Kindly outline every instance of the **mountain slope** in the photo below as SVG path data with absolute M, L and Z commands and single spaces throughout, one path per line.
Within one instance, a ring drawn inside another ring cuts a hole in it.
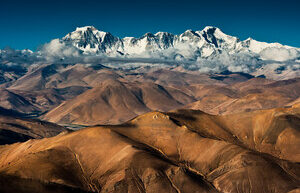
M 259 78 L 251 78 L 246 81 L 236 82 L 232 80 L 228 80 L 229 84 L 222 82 L 215 82 L 206 76 L 199 76 L 184 78 L 189 74 L 179 73 L 174 73 L 164 70 L 162 71 L 145 74 L 139 77 L 139 82 L 135 82 L 132 77 L 127 81 L 120 81 L 113 79 L 107 79 L 100 83 L 95 87 L 72 99 L 65 102 L 48 112 L 43 118 L 49 121 L 59 123 L 69 123 L 89 125 L 100 124 L 114 124 L 121 123 L 143 113 L 154 110 L 167 111 L 183 107 L 189 109 L 201 110 L 208 113 L 215 114 L 229 114 L 288 106 L 292 103 L 295 103 L 300 96 L 299 88 L 300 86 L 300 78 L 279 81 L 275 81 Z M 230 75 L 224 79 L 231 79 Z M 184 81 L 178 84 L 183 77 Z M 156 84 L 152 82 L 158 82 L 162 84 Z
M 158 110 L 165 111 L 177 108 L 183 106 L 183 104 L 189 103 L 194 101 L 193 97 L 185 94 L 181 91 L 176 89 L 165 87 L 151 83 L 127 82 L 121 82 L 113 79 L 109 79 L 99 84 L 99 85 L 68 101 L 63 103 L 49 112 L 44 117 L 45 119 L 52 122 L 64 123 L 87 124 L 114 124 L 126 121 L 140 114 L 154 110 Z
M 300 84 L 300 79 L 298 78 L 288 80 L 274 81 L 269 80 L 260 78 L 254 78 L 247 81 L 233 84 L 228 86 L 220 86 L 216 85 L 212 86 L 208 85 L 204 86 L 199 85 L 193 89 L 195 93 L 194 96 L 199 100 L 195 102 L 187 105 L 186 104 L 185 108 L 205 111 L 205 112 L 213 114 L 228 114 L 237 113 L 262 109 L 266 109 L 287 106 L 297 100 L 300 94 L 299 90 Z
M 37 107 L 29 101 L 24 98 L 24 97 L 6 89 L 0 89 L 0 106 L 4 108 L 12 110 L 21 112 L 22 113 L 31 113 L 38 112 L 39 110 L 39 108 Z
M 11 110 L 4 109 L 0 107 L 0 145 L 26 141 L 30 139 L 38 139 L 55 136 L 62 132 L 69 131 L 63 127 L 49 122 L 41 121 L 36 119 L 22 118 L 22 114 L 15 112 Z
M 31 179 L 46 184 L 54 184 L 61 189 L 71 187 L 84 191 L 101 192 L 222 192 L 272 192 L 279 193 L 283 192 L 296 191 L 299 186 L 299 149 L 294 149 L 300 145 L 298 127 L 300 122 L 299 115 L 299 107 L 295 106 L 287 109 L 275 109 L 232 116 L 211 116 L 200 111 L 182 110 L 170 113 L 151 112 L 140 116 L 122 125 L 89 127 L 75 132 L 50 138 L 5 146 L 0 146 L 0 171 L 4 179 L 10 179 L 10 183 L 15 181 L 15 186 L 11 187 L 4 186 L 7 193 L 15 187 L 22 191 L 21 180 Z M 267 126 L 260 131 L 256 121 Z

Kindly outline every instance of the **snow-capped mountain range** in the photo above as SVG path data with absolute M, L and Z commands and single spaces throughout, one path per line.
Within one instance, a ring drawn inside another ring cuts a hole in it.
M 275 43 L 270 43 L 260 42 L 249 38 L 243 41 L 242 41 L 236 37 L 224 34 L 219 28 L 209 26 L 200 31 L 196 31 L 188 30 L 178 36 L 167 32 L 147 33 L 141 37 L 137 38 L 131 37 L 126 37 L 122 39 L 114 36 L 111 33 L 97 30 L 94 26 L 87 26 L 78 28 L 61 39 L 61 41 L 68 45 L 72 45 L 81 50 L 85 54 L 105 54 L 111 56 L 121 56 L 134 57 L 138 56 L 143 57 L 162 57 L 172 59 L 181 59 L 183 58 L 191 60 L 199 58 L 205 58 L 217 55 L 225 52 L 229 54 L 234 54 L 244 52 L 255 54 L 259 54 L 264 50 L 269 48 L 282 49 L 295 53 L 300 52 L 300 49 Z M 297 56 L 297 54 L 287 54 L 286 58 L 278 58 L 282 61 L 286 59 L 294 59 L 293 55 Z M 276 56 L 274 60 L 278 60 Z M 269 57 L 265 59 L 270 59 Z
M 236 37 L 225 34 L 218 28 L 209 26 L 200 31 L 186 30 L 183 34 L 175 35 L 167 32 L 147 33 L 140 38 L 130 37 L 120 38 L 112 35 L 111 33 L 98 30 L 94 26 L 77 27 L 76 30 L 59 39 L 55 39 L 43 45 L 38 51 L 34 52 L 27 50 L 20 51 L 9 49 L 0 50 L 0 64 L 3 64 L 3 73 L 8 68 L 18 70 L 18 66 L 25 68 L 32 64 L 48 62 L 53 63 L 59 61 L 75 63 L 105 63 L 111 67 L 131 68 L 136 67 L 141 64 L 143 65 L 163 67 L 164 65 L 177 67 L 179 66 L 186 70 L 214 73 L 225 71 L 240 72 L 248 73 L 257 76 L 264 75 L 268 78 L 275 79 L 283 79 L 300 76 L 300 48 L 297 48 L 276 43 L 272 43 L 260 42 L 250 38 L 243 41 Z

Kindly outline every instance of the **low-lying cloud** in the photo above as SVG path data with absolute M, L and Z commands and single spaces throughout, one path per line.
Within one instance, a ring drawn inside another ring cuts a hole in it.
M 115 56 L 117 55 L 111 56 L 101 53 L 94 55 L 83 54 L 82 51 L 77 48 L 58 39 L 55 39 L 50 42 L 42 46 L 41 49 L 34 53 L 14 50 L 10 49 L 0 52 L 0 59 L 1 65 L 12 66 L 16 67 L 19 66 L 24 68 L 24 64 L 28 65 L 40 62 L 57 63 L 61 62 L 66 63 L 76 63 L 97 64 L 101 63 L 109 65 L 110 67 L 123 68 L 127 68 L 136 67 L 144 65 L 153 66 L 181 66 L 187 70 L 198 71 L 205 73 L 213 73 L 225 71 L 251 73 L 275 63 L 285 67 L 285 69 L 296 71 L 300 70 L 300 65 L 297 61 L 300 57 L 300 52 L 295 49 L 281 48 L 266 48 L 259 54 L 244 52 L 230 54 L 224 51 L 206 58 L 202 57 L 200 51 L 194 49 L 190 46 L 186 46 L 179 49 L 177 48 L 171 48 L 155 52 L 147 52 L 135 55 Z
M 63 42 L 58 39 L 55 39 L 50 42 L 45 44 L 44 45 L 40 51 L 43 57 L 45 57 L 46 60 L 54 61 L 56 60 L 60 60 L 66 58 L 77 58 L 81 57 L 81 51 L 75 47 L 70 45 L 68 45 L 64 42 Z
M 275 47 L 271 48 L 267 48 L 261 51 L 260 54 L 262 59 L 266 60 L 283 61 L 294 60 L 300 57 L 300 51 L 298 51 L 294 49 L 282 48 L 278 48 Z

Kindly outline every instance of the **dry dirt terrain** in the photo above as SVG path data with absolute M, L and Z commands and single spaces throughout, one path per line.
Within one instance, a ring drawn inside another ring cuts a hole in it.
M 159 68 L 143 66 L 130 69 L 121 69 L 109 67 L 99 64 L 89 65 L 85 64 L 44 63 L 30 67 L 24 75 L 15 80 L 0 84 L 0 107 L 13 110 L 24 114 L 35 115 L 44 120 L 61 124 L 75 124 L 91 126 L 97 124 L 120 124 L 146 112 L 155 111 L 168 111 L 180 108 L 199 110 L 215 115 L 245 112 L 256 110 L 283 107 L 297 102 L 300 96 L 300 79 L 296 78 L 284 80 L 271 80 L 261 77 L 257 77 L 244 73 L 226 71 L 219 73 L 211 74 L 188 70 L 178 67 L 171 67 Z
M 216 115 L 237 113 L 288 106 L 298 101 L 300 94 L 300 78 L 277 81 L 268 80 L 263 78 L 253 78 L 228 84 L 207 82 L 208 83 L 189 83 L 185 85 L 175 84 L 172 83 L 173 77 L 165 83 L 158 81 L 148 82 L 144 76 L 140 82 L 132 81 L 105 80 L 95 87 L 73 98 L 62 103 L 48 112 L 42 118 L 48 121 L 63 124 L 70 123 L 83 125 L 106 124 L 119 124 L 129 120 L 140 114 L 151 111 L 168 111 L 180 108 L 199 110 Z
M 28 118 L 24 118 L 24 115 L 14 111 L 5 109 L 0 107 L 0 145 L 9 144 L 17 142 L 21 142 L 26 141 L 30 139 L 39 139 L 47 137 L 52 137 L 57 135 L 63 132 L 67 132 L 68 130 L 67 128 L 60 126 L 56 124 L 36 119 Z
M 300 182 L 300 169 L 299 165 L 300 157 L 300 105 L 297 103 L 290 107 L 256 111 L 227 115 L 211 115 L 195 110 L 179 110 L 166 113 L 158 112 L 150 112 L 139 116 L 121 125 L 93 126 L 73 132 L 63 133 L 54 137 L 42 139 L 32 139 L 22 143 L 0 146 L 0 182 L 1 192 L 130 192 L 221 192 L 290 193 L 299 192 Z

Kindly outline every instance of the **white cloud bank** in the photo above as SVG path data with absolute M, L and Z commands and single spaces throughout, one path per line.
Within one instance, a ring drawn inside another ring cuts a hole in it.
M 100 53 L 96 55 L 92 55 L 82 54 L 82 51 L 77 48 L 58 39 L 54 39 L 50 43 L 44 44 L 38 52 L 25 54 L 20 51 L 8 50 L 0 52 L 0 63 L 8 65 L 12 63 L 16 66 L 20 66 L 26 63 L 31 64 L 41 61 L 45 61 L 53 63 L 57 62 L 74 63 L 100 64 L 98 63 L 108 64 L 112 67 L 118 67 L 123 68 L 132 67 L 136 67 L 144 65 L 153 66 L 181 66 L 188 70 L 199 71 L 205 73 L 216 73 L 224 71 L 251 73 L 262 71 L 261 68 L 264 69 L 263 72 L 268 69 L 276 73 L 280 73 L 283 71 L 300 71 L 300 51 L 296 49 L 282 48 L 273 47 L 264 49 L 258 54 L 250 52 L 228 53 L 224 51 L 205 58 L 201 57 L 200 51 L 194 49 L 190 46 L 180 47 L 180 49 L 171 48 L 154 52 L 147 52 L 136 55 L 124 56 L 115 56 L 111 57 Z
M 300 51 L 295 50 L 297 49 L 279 48 L 274 47 L 272 48 L 267 48 L 261 51 L 260 54 L 262 59 L 266 60 L 283 61 L 294 60 L 300 57 Z
M 68 58 L 77 58 L 81 56 L 81 51 L 73 46 L 68 45 L 58 39 L 55 39 L 50 42 L 45 44 L 44 45 L 41 50 L 42 55 L 48 60 L 52 61 L 54 60 Z

